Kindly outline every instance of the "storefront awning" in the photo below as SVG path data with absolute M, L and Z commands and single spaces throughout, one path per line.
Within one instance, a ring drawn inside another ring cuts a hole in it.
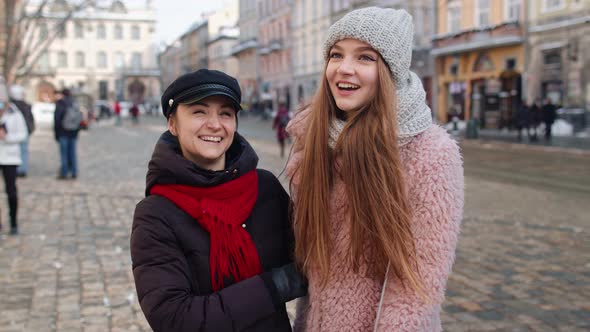
M 436 48 L 431 51 L 432 56 L 439 56 L 457 53 L 467 52 L 482 49 L 486 49 L 504 46 L 517 45 L 523 43 L 524 39 L 520 36 L 503 36 L 489 39 L 481 40 L 439 48 Z

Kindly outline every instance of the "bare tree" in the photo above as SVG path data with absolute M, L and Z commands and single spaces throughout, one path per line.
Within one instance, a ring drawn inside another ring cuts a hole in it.
M 94 4 L 94 0 L 85 0 L 75 3 L 61 0 L 62 6 L 59 11 L 46 15 L 46 8 L 56 1 L 44 0 L 38 2 L 33 11 L 27 12 L 30 0 L 2 0 L 4 4 L 5 14 L 3 18 L 5 22 L 0 22 L 3 26 L 6 37 L 5 47 L 1 55 L 4 59 L 2 73 L 9 85 L 30 74 L 35 65 L 54 40 L 63 32 L 68 21 L 72 20 L 73 16 L 77 13 Z M 37 37 L 42 27 L 48 27 L 46 36 L 42 38 Z

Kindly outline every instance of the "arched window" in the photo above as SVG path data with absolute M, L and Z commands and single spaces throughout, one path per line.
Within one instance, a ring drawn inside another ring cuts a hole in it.
M 83 39 L 84 37 L 84 27 L 82 23 L 78 22 L 77 21 L 74 25 L 75 33 L 75 38 L 79 39 Z
M 490 71 L 494 70 L 494 67 L 493 63 L 487 54 L 483 53 L 478 56 L 478 57 L 475 62 L 473 70 L 475 72 Z

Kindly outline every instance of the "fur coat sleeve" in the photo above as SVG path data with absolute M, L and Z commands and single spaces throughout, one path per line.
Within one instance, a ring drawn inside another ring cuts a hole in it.
M 426 332 L 441 331 L 440 312 L 447 280 L 453 264 L 463 211 L 464 195 L 464 181 L 462 160 L 457 143 L 440 127 L 433 126 L 401 148 L 402 158 L 406 168 L 407 183 L 413 214 L 412 229 L 415 240 L 419 270 L 429 301 L 424 301 L 414 292 L 407 288 L 402 287 L 401 283 L 391 271 L 385 288 L 382 310 L 379 322 L 379 331 L 418 332 Z

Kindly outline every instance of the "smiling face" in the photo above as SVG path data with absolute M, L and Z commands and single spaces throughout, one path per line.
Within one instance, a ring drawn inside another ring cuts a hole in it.
M 231 145 L 237 125 L 236 120 L 236 111 L 230 99 L 223 96 L 212 96 L 190 105 L 179 104 L 175 112 L 169 117 L 168 126 L 171 133 L 178 138 L 183 156 L 202 168 L 216 171 L 225 169 L 225 154 Z
M 331 48 L 325 74 L 332 94 L 339 109 L 345 112 L 353 111 L 357 110 L 368 103 L 376 94 L 378 82 L 378 78 L 377 61 L 381 61 L 379 54 L 368 44 L 355 39 L 345 39 L 338 42 Z

